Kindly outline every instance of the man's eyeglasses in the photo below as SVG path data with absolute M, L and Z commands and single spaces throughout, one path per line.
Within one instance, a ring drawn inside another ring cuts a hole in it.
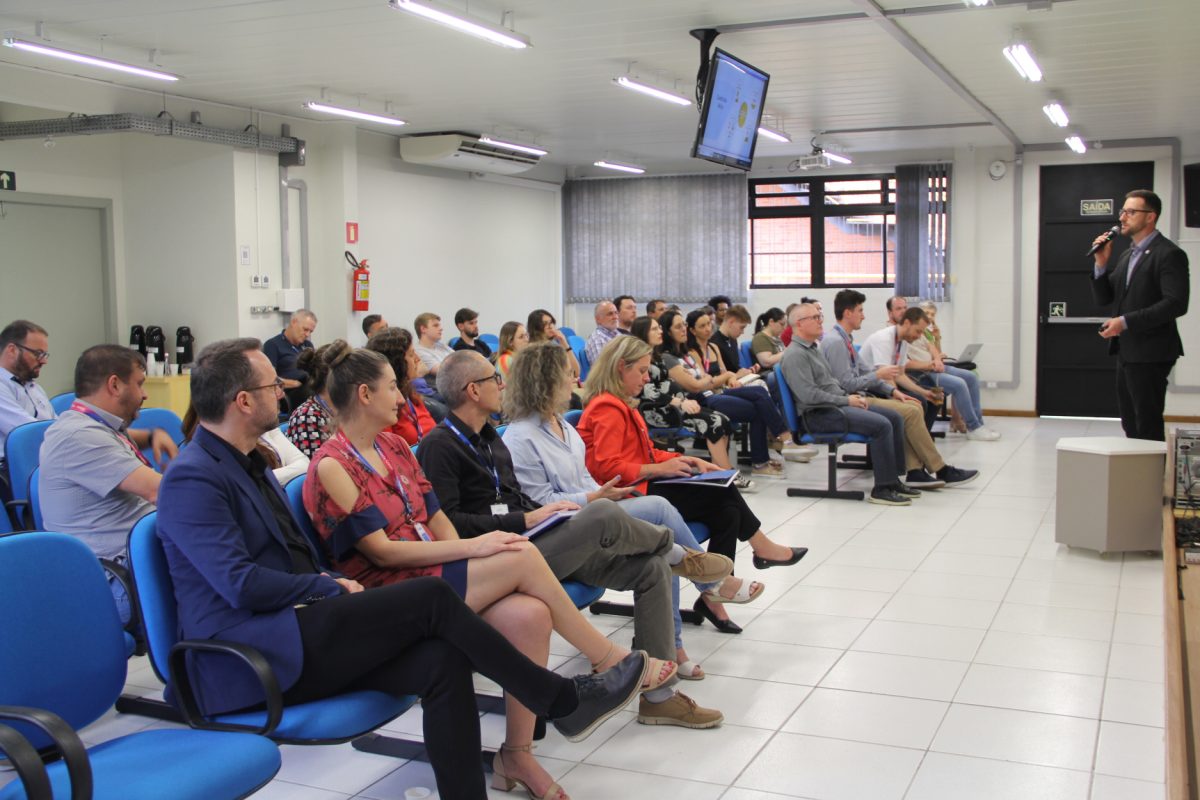
M 820 321 L 824 320 L 823 314 L 816 314 L 797 318 L 797 322 L 813 319 Z
M 1122 208 L 1119 212 L 1119 216 L 1127 216 L 1139 213 L 1148 213 L 1151 209 L 1130 209 Z
M 44 362 L 48 361 L 50 355 L 49 351 L 31 348 L 19 343 L 12 343 L 21 350 L 30 353 L 37 361 Z
M 277 377 L 272 383 L 262 385 L 254 387 L 247 387 L 242 391 L 251 392 L 258 391 L 264 389 L 273 389 L 278 393 L 284 391 L 284 383 L 282 379 Z
M 469 386 L 473 384 L 483 384 L 489 381 L 494 381 L 498 386 L 502 384 L 502 375 L 498 372 L 496 372 L 491 375 L 483 378 L 473 380 L 464 385 L 463 390 L 464 390 Z

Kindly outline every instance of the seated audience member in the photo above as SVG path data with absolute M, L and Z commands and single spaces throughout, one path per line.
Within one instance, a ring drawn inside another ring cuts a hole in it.
M 555 341 L 567 351 L 569 361 L 574 377 L 578 381 L 581 371 L 580 365 L 565 335 L 556 328 L 556 319 L 549 311 L 542 309 L 536 309 L 528 315 L 526 327 L 530 344 L 547 340 Z
M 15 427 L 31 422 L 56 418 L 55 413 L 46 392 L 36 381 L 43 366 L 49 359 L 48 331 L 35 323 L 25 320 L 16 320 L 6 326 L 0 333 L 0 467 L 4 466 L 6 438 Z M 7 476 L 6 470 L 0 469 L 0 474 Z
M 708 300 L 706 305 L 711 311 L 711 315 L 714 319 L 716 326 L 720 326 L 724 321 L 728 310 L 732 303 L 729 297 L 724 295 L 719 294 L 713 296 Z
M 925 300 L 919 306 L 929 321 L 925 336 L 910 345 L 906 369 L 913 371 L 919 382 L 940 386 L 950 394 L 951 432 L 970 433 L 971 429 L 967 421 L 967 414 L 971 414 L 982 423 L 983 419 L 979 378 L 975 372 L 973 363 L 958 364 L 952 359 L 947 359 L 942 348 L 941 334 L 936 325 L 937 305 Z M 955 379 L 961 380 L 966 386 L 969 404 L 962 404 L 963 391 L 951 391 Z M 987 429 L 998 437 L 997 432 Z
M 88 348 L 77 360 L 74 377 L 76 400 L 47 430 L 40 451 L 39 501 L 45 529 L 71 534 L 87 544 L 98 557 L 124 563 L 128 533 L 137 520 L 154 510 L 161 478 L 140 450 L 152 446 L 155 460 L 164 465 L 179 452 L 174 442 L 164 430 L 128 430 L 128 425 L 136 418 L 146 395 L 142 387 L 146 377 L 145 361 L 138 351 L 121 346 L 104 344 Z M 123 623 L 130 619 L 129 602 L 122 584 L 109 580 Z
M 298 704 L 354 690 L 376 690 L 396 696 L 415 694 L 422 696 L 424 739 L 441 796 L 482 800 L 487 796 L 479 760 L 479 723 L 471 672 L 475 669 L 493 679 L 535 713 L 548 715 L 566 736 L 586 736 L 597 722 L 617 710 L 637 692 L 649 664 L 642 652 L 635 653 L 613 670 L 569 680 L 534 664 L 470 609 L 446 581 L 422 577 L 367 591 L 356 581 L 319 572 L 317 555 L 289 513 L 287 499 L 254 447 L 260 436 L 277 424 L 279 389 L 275 371 L 254 338 L 216 342 L 199 353 L 191 374 L 191 395 L 200 423 L 192 442 L 175 461 L 161 483 L 158 528 L 175 589 L 181 638 L 231 641 L 255 647 L 271 666 L 286 704 Z M 204 715 L 261 707 L 264 695 L 257 679 L 240 662 L 218 654 L 198 653 L 187 664 Z
M 791 548 L 775 543 L 761 529 L 761 525 L 735 486 L 718 487 L 659 483 L 656 478 L 684 477 L 718 469 L 713 463 L 654 448 L 644 420 L 633 406 L 648 376 L 651 360 L 651 346 L 636 337 L 622 337 L 605 349 L 585 383 L 585 409 L 577 430 L 586 447 L 586 466 L 596 482 L 618 481 L 618 485 L 633 486 L 640 492 L 667 499 L 687 521 L 702 522 L 710 529 L 709 550 L 733 559 L 738 541 L 748 541 L 754 554 L 753 563 L 757 569 L 796 564 L 806 553 L 807 548 Z M 730 620 L 723 607 L 726 598 L 707 592 L 698 597 L 694 608 L 724 633 L 740 633 L 742 629 Z M 762 590 L 743 581 L 737 598 L 744 601 Z
M 634 592 L 634 627 L 637 643 L 655 658 L 670 659 L 673 655 L 670 555 L 675 552 L 670 529 L 631 518 L 613 501 L 601 498 L 580 509 L 575 503 L 561 502 L 539 505 L 521 490 L 508 449 L 487 420 L 501 409 L 499 377 L 492 366 L 477 353 L 461 352 L 447 358 L 438 379 L 439 390 L 451 403 L 451 414 L 423 440 L 417 457 L 444 511 L 460 536 L 472 538 L 494 530 L 523 533 L 557 512 L 578 510 L 578 514 L 532 540 L 557 578 Z M 638 720 L 646 724 L 668 724 L 701 729 L 718 725 L 724 717 L 717 711 L 700 707 L 685 696 L 664 687 L 642 695 Z
M 441 576 L 471 608 L 535 663 L 546 663 L 552 628 L 589 658 L 594 671 L 604 671 L 629 655 L 629 651 L 604 637 L 578 611 L 533 544 L 518 533 L 495 531 L 470 539 L 460 539 L 417 464 L 407 442 L 390 433 L 403 400 L 387 356 L 375 350 L 352 350 L 346 342 L 336 341 L 331 350 L 330 394 L 340 421 L 338 433 L 322 446 L 313 460 L 303 491 L 304 505 L 338 570 L 369 590 L 423 576 Z M 518 783 L 538 797 L 563 798 L 567 797 L 531 753 L 535 716 L 512 696 L 507 697 L 506 736 L 495 761 L 495 788 L 510 790 Z M 676 671 L 675 664 L 653 659 L 645 687 L 652 691 L 670 680 Z M 374 336 L 372 345 L 391 333 Z
M 587 340 L 585 347 L 585 354 L 589 363 L 595 362 L 604 346 L 622 334 L 618 326 L 619 316 L 617 308 L 611 301 L 600 301 L 594 308 L 594 317 L 597 327 Z
M 382 354 L 386 357 L 394 373 L 400 395 L 396 421 L 388 431 L 403 438 L 409 446 L 418 444 L 436 424 L 426 407 L 423 398 L 412 390 L 411 379 L 424 373 L 424 364 L 416 354 L 411 334 L 403 328 L 390 328 L 379 333 L 368 342 L 366 349 Z
M 377 332 L 390 326 L 385 319 L 379 314 L 369 314 L 362 319 L 362 327 L 364 334 L 368 339 Z
M 642 317 L 635 321 L 632 331 L 635 336 L 653 347 L 649 376 L 639 395 L 638 410 L 651 428 L 683 428 L 696 437 L 704 440 L 714 464 L 721 469 L 734 469 L 729 454 L 731 426 L 728 418 L 720 412 L 702 405 L 671 379 L 663 360 L 664 346 L 663 330 L 659 322 L 648 317 Z M 735 486 L 742 491 L 753 491 L 755 483 L 739 473 L 735 478 Z M 665 312 L 663 319 L 683 320 L 672 312 Z
M 584 507 L 593 500 L 608 498 L 619 502 L 621 508 L 635 518 L 671 528 L 675 544 L 699 556 L 700 546 L 681 516 L 663 497 L 631 497 L 632 487 L 618 487 L 616 477 L 601 487 L 588 472 L 585 463 L 585 446 L 577 431 L 563 418 L 572 388 L 562 349 L 543 343 L 528 348 L 516 359 L 503 401 L 506 415 L 513 420 L 503 436 L 523 491 L 536 502 L 546 504 L 564 500 Z M 691 578 L 701 592 L 722 593 L 716 602 L 748 601 L 754 599 L 748 587 L 742 598 L 738 598 L 743 580 L 727 575 L 732 568 L 731 560 L 708 553 L 708 557 L 721 564 L 722 575 L 701 575 L 700 564 L 685 558 L 672 568 L 674 573 Z M 683 646 L 681 618 L 676 609 L 674 616 L 676 657 L 681 678 L 697 681 L 705 676 L 700 666 L 690 660 Z M 678 577 L 673 579 L 674 607 L 678 609 Z
M 518 322 L 509 321 L 502 326 L 499 336 L 498 355 L 496 361 L 497 368 L 503 378 L 507 378 L 513 356 L 529 344 L 529 336 L 525 326 Z
M 314 346 L 311 337 L 317 325 L 316 315 L 310 309 L 301 309 L 292 313 L 287 326 L 278 335 L 267 340 L 263 346 L 263 351 L 284 382 L 284 388 L 290 407 L 294 409 L 310 396 L 308 376 L 304 369 L 298 366 L 299 356 L 306 350 L 312 350 Z
M 792 319 L 792 313 L 795 308 L 802 304 L 810 304 L 816 306 L 817 312 L 823 314 L 823 310 L 819 301 L 813 298 L 807 297 L 802 297 L 799 303 L 792 303 L 787 306 L 785 310 L 785 327 L 780 337 L 782 342 L 786 348 L 791 342 L 793 331 L 792 327 L 787 321 Z
M 427 312 L 418 315 L 414 321 L 414 332 L 417 337 L 415 345 L 416 353 L 427 367 L 430 374 L 436 376 L 442 362 L 454 351 L 442 342 L 443 330 L 440 316 Z
M 630 333 L 633 322 L 637 317 L 637 304 L 635 298 L 629 295 L 620 295 L 612 301 L 617 310 L 618 314 L 618 329 L 620 333 L 625 334 Z
M 920 493 L 902 484 L 897 456 L 904 451 L 905 443 L 903 425 L 894 425 L 887 416 L 872 412 L 866 398 L 858 394 L 850 394 L 840 385 L 820 350 L 823 316 L 812 304 L 801 304 L 794 309 L 791 318 L 793 337 L 780 363 L 787 389 L 793 393 L 798 410 L 816 409 L 806 417 L 810 433 L 838 433 L 846 430 L 867 437 L 869 441 L 868 449 L 874 473 L 874 486 L 868 498 L 869 502 L 896 506 L 911 505 L 911 499 Z
M 861 355 L 864 362 L 870 367 L 886 364 L 902 367 L 894 382 L 914 396 L 919 396 L 927 403 L 936 406 L 940 401 L 934 392 L 919 385 L 908 375 L 907 370 L 912 366 L 928 368 L 931 385 L 941 388 L 950 396 L 963 414 L 968 429 L 967 438 L 980 441 L 993 441 L 1000 438 L 999 434 L 984 427 L 980 416 L 976 416 L 978 397 L 978 382 L 973 373 L 961 372 L 971 376 L 975 391 L 973 395 L 969 383 L 949 373 L 939 374 L 929 362 L 914 365 L 908 355 L 909 344 L 923 337 L 927 320 L 922 309 L 906 308 L 897 324 L 890 325 L 868 337 L 862 345 Z
M 646 307 L 646 316 L 656 320 L 666 311 L 667 305 L 664 300 L 656 298 L 647 302 Z
M 309 457 L 299 450 L 287 437 L 279 426 L 261 435 L 255 447 L 280 485 L 284 486 L 293 479 L 307 473 L 310 462 Z M 199 423 L 194 407 L 190 403 L 182 421 L 182 428 L 185 442 L 190 442 Z
M 478 312 L 464 307 L 456 312 L 454 320 L 459 333 L 459 340 L 453 345 L 453 350 L 473 349 L 489 360 L 492 356 L 492 351 L 488 344 L 480 339 L 478 320 Z
M 785 346 L 780 338 L 786 326 L 785 312 L 773 306 L 758 317 L 755 326 L 755 334 L 751 343 L 751 352 L 757 363 L 762 370 L 771 370 L 781 359 Z
M 837 322 L 821 342 L 820 351 L 842 389 L 849 394 L 858 393 L 866 397 L 870 409 L 887 417 L 894 426 L 901 423 L 905 438 L 905 484 L 916 489 L 936 489 L 946 485 L 961 485 L 977 477 L 977 471 L 959 469 L 946 464 L 936 448 L 924 423 L 920 401 L 901 392 L 893 383 L 901 368 L 894 365 L 882 365 L 872 369 L 855 350 L 853 334 L 861 328 L 865 314 L 865 295 L 853 289 L 843 289 L 835 295 L 834 308 Z
M 298 360 L 298 364 L 308 374 L 310 397 L 294 409 L 289 416 L 286 436 L 305 457 L 311 458 L 317 450 L 335 431 L 334 417 L 326 386 L 328 371 L 327 356 L 328 346 L 324 345 L 319 349 L 306 351 Z
M 788 460 L 809 461 L 816 453 L 814 448 L 793 443 L 790 433 L 764 382 L 756 378 L 758 386 L 743 385 L 742 379 L 754 374 L 753 370 L 727 368 L 717 347 L 710 341 L 713 331 L 713 318 L 702 309 L 689 313 L 685 321 L 687 342 L 685 354 L 678 365 L 672 365 L 670 358 L 666 359 L 672 378 L 690 391 L 697 392 L 707 406 L 722 412 L 732 421 L 749 423 L 752 474 L 757 477 L 775 478 L 784 476 L 783 463 L 769 459 L 768 444 Z M 673 339 L 677 332 L 667 331 Z
M 741 369 L 739 346 L 738 340 L 751 321 L 749 313 L 742 304 L 736 304 L 729 307 L 723 320 L 718 328 L 711 335 L 711 341 L 718 351 L 726 368 L 730 370 L 736 370 Z M 757 367 L 751 367 L 756 371 Z

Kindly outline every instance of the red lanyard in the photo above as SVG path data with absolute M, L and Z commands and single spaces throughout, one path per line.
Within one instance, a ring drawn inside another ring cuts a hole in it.
M 852 366 L 856 366 L 857 355 L 852 344 L 849 334 L 839 326 L 834 326 L 842 338 L 847 349 Z
M 902 340 L 900 339 L 898 326 L 895 326 L 895 346 L 893 358 L 893 364 L 899 366 L 900 362 L 900 357 L 902 344 Z
M 393 484 L 402 501 L 405 511 L 405 523 L 412 525 L 415 520 L 415 512 L 399 472 L 393 465 L 376 442 L 373 444 L 377 454 L 387 470 L 391 474 Z M 387 481 L 365 458 L 349 440 L 341 430 L 337 435 L 338 440 L 347 454 L 355 456 L 370 473 L 376 475 L 387 485 Z
M 143 464 L 148 467 L 153 468 L 149 461 L 137 446 L 122 431 L 112 429 L 110 425 L 97 413 L 79 401 L 77 400 L 72 402 L 70 410 L 82 413 L 110 430 L 125 444 L 126 444 Z
M 423 431 L 414 405 L 412 401 L 406 398 L 406 402 L 408 411 L 417 433 L 418 440 L 423 439 Z

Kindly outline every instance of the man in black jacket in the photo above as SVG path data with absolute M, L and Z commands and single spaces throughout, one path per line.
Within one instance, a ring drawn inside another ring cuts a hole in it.
M 1118 355 L 1117 376 L 1118 406 L 1124 431 L 1129 438 L 1165 441 L 1164 406 L 1169 373 L 1183 350 L 1175 319 L 1187 312 L 1189 292 L 1188 255 L 1155 229 L 1162 210 L 1161 198 L 1149 190 L 1133 190 L 1126 195 L 1120 215 L 1121 233 L 1131 237 L 1133 245 L 1110 266 L 1111 240 L 1096 252 L 1092 287 L 1097 303 L 1113 306 L 1113 316 L 1102 324 L 1099 335 L 1110 340 L 1109 353 Z M 1103 236 L 1097 238 L 1094 244 L 1101 244 Z

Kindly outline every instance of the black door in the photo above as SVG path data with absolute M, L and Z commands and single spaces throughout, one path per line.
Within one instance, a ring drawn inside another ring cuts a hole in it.
M 1038 415 L 1105 417 L 1118 417 L 1115 386 L 1115 359 L 1107 354 L 1107 342 L 1098 335 L 1099 324 L 1110 316 L 1111 309 L 1095 304 L 1091 292 L 1092 259 L 1084 256 L 1095 237 L 1117 223 L 1125 193 L 1134 189 L 1152 189 L 1153 161 L 1095 165 L 1041 167 L 1038 312 L 1037 407 Z M 1130 245 L 1128 237 L 1118 236 L 1114 243 L 1113 260 Z

